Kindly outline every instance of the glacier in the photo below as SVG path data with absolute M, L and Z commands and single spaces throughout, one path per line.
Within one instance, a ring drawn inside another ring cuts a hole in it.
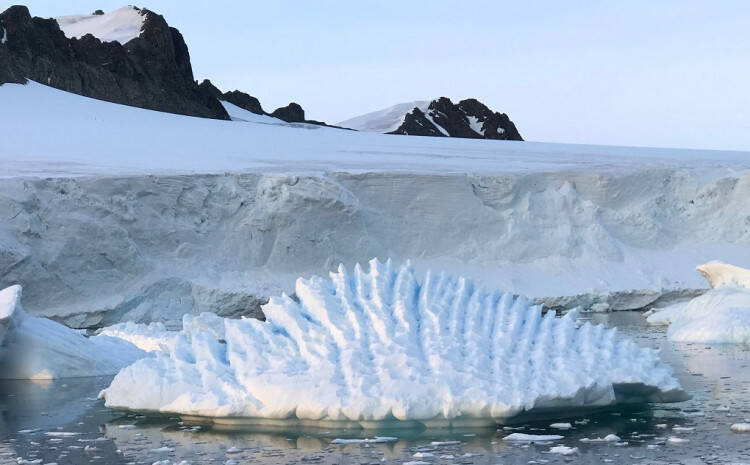
M 124 367 L 147 354 L 125 340 L 107 336 L 86 337 L 76 331 L 49 319 L 33 317 L 25 313 L 21 305 L 22 287 L 15 285 L 0 291 L 0 379 L 30 379 L 35 380 L 89 376 L 112 375 Z
M 0 85 L 0 100 L 8 111 L 0 112 L 0 127 L 15 137 L 4 139 L 0 160 L 0 289 L 19 282 L 24 285 L 24 308 L 32 315 L 53 318 L 72 327 L 95 329 L 125 321 L 160 322 L 170 329 L 180 329 L 182 314 L 212 311 L 222 316 L 263 316 L 260 307 L 272 295 L 292 292 L 298 275 L 325 274 L 344 262 L 348 267 L 376 256 L 412 260 L 416 270 L 445 269 L 563 310 L 577 306 L 610 310 L 640 309 L 684 292 L 690 298 L 705 289 L 705 281 L 691 268 L 712 258 L 750 263 L 750 234 L 744 221 L 750 214 L 750 154 L 741 152 L 594 146 L 398 136 L 341 130 L 309 125 L 273 124 L 231 111 L 238 121 L 218 121 L 157 112 L 99 101 L 31 83 Z
M 262 308 L 267 320 L 222 318 L 210 313 L 184 316 L 182 330 L 173 342 L 120 371 L 101 395 L 109 408 L 182 415 L 183 419 L 227 426 L 319 426 L 334 428 L 373 428 L 423 425 L 427 427 L 485 426 L 539 416 L 606 407 L 624 403 L 681 401 L 687 398 L 668 366 L 661 362 L 656 352 L 619 337 L 616 330 L 577 322 L 575 310 L 560 318 L 523 298 L 478 286 L 470 279 L 427 271 L 421 283 L 411 263 L 398 267 L 372 259 L 367 272 L 357 264 L 351 273 L 342 265 L 327 278 L 297 279 L 295 299 L 286 295 L 272 299 Z
M 669 340 L 681 342 L 708 343 L 726 343 L 750 345 L 750 270 L 716 261 L 697 266 L 698 271 L 703 275 L 712 287 L 708 292 L 687 302 L 677 303 L 656 311 L 646 317 L 650 325 L 669 325 L 667 335 Z

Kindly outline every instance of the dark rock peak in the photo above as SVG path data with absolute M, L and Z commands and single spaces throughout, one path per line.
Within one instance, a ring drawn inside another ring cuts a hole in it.
M 221 91 L 216 87 L 213 84 L 209 79 L 204 79 L 198 86 L 200 91 L 217 99 L 221 100 L 223 95 Z
M 392 134 L 420 135 L 425 136 L 446 136 L 464 138 L 476 138 L 510 140 L 523 140 L 514 124 L 506 114 L 494 112 L 482 103 L 475 99 L 466 99 L 455 104 L 447 97 L 441 97 L 430 102 L 426 112 L 416 108 L 406 115 L 402 124 Z
M 286 122 L 292 123 L 299 122 L 305 122 L 305 113 L 302 107 L 298 104 L 292 101 L 290 104 L 284 107 L 278 108 L 271 113 L 271 116 L 278 118 Z
M 261 105 L 258 99 L 244 92 L 237 90 L 223 93 L 221 98 L 226 101 L 246 110 L 259 115 L 264 115 L 266 114 Z
M 63 90 L 102 100 L 149 109 L 194 116 L 229 119 L 228 115 L 217 99 L 200 90 L 194 80 L 188 49 L 180 32 L 168 25 L 162 16 L 145 9 L 140 10 L 145 17 L 140 36 L 122 44 L 115 42 L 103 42 L 89 34 L 77 39 L 67 39 L 55 19 L 32 18 L 26 6 L 12 6 L 0 14 L 0 25 L 6 33 L 7 41 L 0 45 L 0 83 L 25 83 L 27 78 Z
M 104 15 L 104 11 L 100 9 L 96 9 L 92 14 L 97 16 Z
M 446 136 L 428 117 L 420 108 L 415 107 L 411 112 L 405 115 L 404 122 L 391 134 L 417 135 L 441 137 Z

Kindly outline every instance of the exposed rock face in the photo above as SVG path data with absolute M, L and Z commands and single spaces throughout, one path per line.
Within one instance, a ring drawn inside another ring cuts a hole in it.
M 303 109 L 299 104 L 293 102 L 285 107 L 281 107 L 275 110 L 270 115 L 277 118 L 290 123 L 299 122 L 305 122 L 305 113 Z
M 246 110 L 256 114 L 262 115 L 266 114 L 261 105 L 258 99 L 238 90 L 227 92 L 222 95 L 221 99 L 226 101 Z
M 494 112 L 476 99 L 465 99 L 456 104 L 446 97 L 441 98 L 431 101 L 426 111 L 416 107 L 409 113 L 405 115 L 403 123 L 391 134 L 396 134 L 469 138 L 476 138 L 510 140 L 523 140 L 515 125 L 506 114 Z
M 26 6 L 12 6 L 0 15 L 0 83 L 23 83 L 29 79 L 63 90 L 102 100 L 144 108 L 187 115 L 223 119 L 229 119 L 225 110 L 215 97 L 200 90 L 194 79 L 188 49 L 180 32 L 169 26 L 162 16 L 145 9 L 140 11 L 145 17 L 140 35 L 124 44 L 117 42 L 103 42 L 88 33 L 79 39 L 66 37 L 55 19 L 32 18 Z
M 209 79 L 204 79 L 198 86 L 199 90 L 204 93 L 210 95 L 219 100 L 221 100 L 223 96 L 222 92 L 216 87 L 213 84 Z

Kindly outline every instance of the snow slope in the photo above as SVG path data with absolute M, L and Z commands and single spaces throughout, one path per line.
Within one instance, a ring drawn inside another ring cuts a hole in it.
M 89 376 L 111 375 L 145 355 L 144 352 L 124 340 L 105 336 L 87 338 L 77 332 L 51 320 L 33 317 L 26 314 L 21 306 L 21 286 L 15 285 L 0 291 L 0 379 L 44 379 Z
M 69 38 L 79 38 L 89 33 L 98 38 L 103 42 L 117 41 L 123 44 L 139 36 L 145 19 L 143 12 L 131 6 L 126 6 L 101 15 L 75 15 L 63 16 L 55 18 L 64 34 Z
M 195 318 L 186 315 L 180 336 L 168 352 L 141 360 L 122 370 L 102 394 L 108 407 L 174 413 L 191 416 L 230 417 L 232 421 L 252 423 L 269 419 L 296 422 L 322 422 L 331 427 L 379 427 L 394 421 L 417 421 L 431 427 L 504 423 L 519 416 L 607 406 L 618 403 L 680 401 L 686 397 L 671 372 L 654 351 L 617 337 L 616 330 L 585 324 L 578 328 L 575 311 L 557 319 L 552 311 L 543 316 L 540 307 L 512 294 L 481 288 L 469 279 L 428 272 L 421 283 L 410 264 L 398 267 L 372 260 L 367 272 L 357 265 L 351 274 L 342 266 L 329 278 L 298 279 L 295 290 L 298 301 L 285 296 L 272 299 L 263 309 L 268 321 L 224 319 L 207 313 Z
M 260 123 L 269 124 L 290 125 L 284 121 L 277 118 L 266 115 L 260 115 L 241 108 L 229 102 L 219 100 L 233 121 Z
M 0 131 L 5 135 L 0 152 L 0 271 L 0 286 L 23 283 L 26 308 L 35 315 L 57 316 L 73 326 L 106 326 L 125 320 L 142 322 L 161 321 L 170 328 L 179 327 L 183 313 L 218 312 L 223 316 L 256 314 L 269 295 L 292 291 L 297 276 L 326 273 L 342 262 L 350 266 L 374 256 L 411 259 L 420 272 L 430 267 L 449 269 L 500 288 L 534 297 L 580 295 L 568 302 L 589 301 L 614 309 L 639 308 L 657 300 L 663 290 L 706 287 L 692 267 L 712 259 L 750 263 L 750 234 L 745 223 L 750 214 L 750 153 L 582 146 L 443 138 L 389 136 L 314 126 L 200 119 L 110 104 L 31 83 L 0 86 Z M 612 291 L 629 291 L 626 296 L 608 297 Z
M 397 104 L 379 111 L 372 112 L 365 114 L 336 123 L 337 126 L 354 129 L 358 131 L 381 133 L 387 133 L 396 130 L 403 122 L 404 116 L 415 108 L 419 108 L 423 111 L 426 111 L 431 101 L 427 100 L 425 101 L 416 101 Z
M 696 267 L 711 284 L 713 289 L 690 301 L 669 306 L 649 316 L 647 320 L 651 325 L 669 325 L 667 333 L 670 340 L 683 342 L 706 343 L 730 343 L 750 345 L 750 285 L 750 270 L 718 262 L 712 262 Z

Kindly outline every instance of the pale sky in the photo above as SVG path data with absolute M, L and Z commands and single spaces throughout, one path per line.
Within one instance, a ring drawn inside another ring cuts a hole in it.
M 571 143 L 750 150 L 750 2 L 745 0 L 699 1 L 688 0 L 568 1 L 363 1 L 203 1 L 153 0 L 140 5 L 164 15 L 170 25 L 181 30 L 189 46 L 196 79 L 210 78 L 221 90 L 241 89 L 259 98 L 267 112 L 294 100 L 304 107 L 307 117 L 332 123 L 402 102 L 446 96 L 454 100 L 475 96 L 496 111 L 507 112 L 527 140 Z M 31 0 L 26 2 L 33 15 L 46 17 L 119 8 L 124 3 L 116 0 Z M 0 3 L 3 10 L 12 3 Z

